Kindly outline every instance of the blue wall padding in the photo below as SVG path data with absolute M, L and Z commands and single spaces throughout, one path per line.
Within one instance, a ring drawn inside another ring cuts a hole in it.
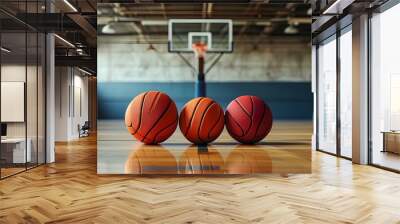
M 311 82 L 215 82 L 207 82 L 207 96 L 212 98 L 225 108 L 230 101 L 239 96 L 244 95 L 255 95 L 261 97 L 270 107 L 273 113 L 274 119 L 285 120 L 311 120 L 313 111 L 313 99 L 311 91 Z M 124 119 L 125 110 L 132 98 L 145 91 L 156 90 L 166 93 L 175 101 L 179 110 L 188 101 L 194 97 L 194 83 L 188 82 L 173 82 L 169 83 L 163 82 L 154 82 L 150 83 L 138 82 L 112 82 L 106 83 L 98 82 L 98 119 Z

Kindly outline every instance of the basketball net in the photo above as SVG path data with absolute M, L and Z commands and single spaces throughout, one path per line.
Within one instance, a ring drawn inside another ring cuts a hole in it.
M 196 57 L 199 58 L 205 58 L 205 56 L 207 49 L 207 45 L 201 42 L 197 42 L 197 43 L 192 44 L 192 48 L 194 52 Z

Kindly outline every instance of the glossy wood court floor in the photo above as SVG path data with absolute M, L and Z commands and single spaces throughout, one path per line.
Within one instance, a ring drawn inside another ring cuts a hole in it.
M 224 177 L 206 176 L 181 177 L 177 176 L 149 176 L 141 177 L 129 175 L 97 175 L 96 137 L 90 137 L 79 141 L 57 144 L 56 155 L 56 163 L 40 167 L 10 178 L 0 181 L 0 223 L 215 223 L 380 223 L 400 223 L 400 175 L 368 166 L 353 165 L 350 161 L 317 152 L 312 152 L 312 174 L 279 174 L 237 175 Z M 290 139 L 294 137 L 310 139 L 312 123 L 286 123 L 275 138 Z
M 99 124 L 98 140 L 97 169 L 99 174 L 164 174 L 187 175 L 205 175 L 254 174 L 277 173 L 281 174 L 294 173 L 311 173 L 310 127 L 304 125 L 281 122 L 274 125 L 270 134 L 262 141 L 253 145 L 242 145 L 229 136 L 228 131 L 223 132 L 217 140 L 206 146 L 197 146 L 187 141 L 178 128 L 168 140 L 159 145 L 146 145 L 135 140 L 126 129 L 124 121 L 112 120 L 101 120 Z M 298 134 L 289 135 L 294 132 Z

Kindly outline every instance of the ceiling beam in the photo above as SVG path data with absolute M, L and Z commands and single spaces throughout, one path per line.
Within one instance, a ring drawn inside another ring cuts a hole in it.
M 88 37 L 86 41 L 92 46 L 94 46 L 96 45 L 95 41 L 96 43 L 97 30 L 90 24 L 86 18 L 79 14 L 68 14 L 68 17 L 72 20 L 79 26 L 81 27 L 83 31 L 87 34 L 89 38 Z
M 97 64 L 97 60 L 95 57 L 87 56 L 55 56 L 55 65 L 58 66 L 63 66 L 82 67 L 87 67 L 94 71 L 96 71 Z

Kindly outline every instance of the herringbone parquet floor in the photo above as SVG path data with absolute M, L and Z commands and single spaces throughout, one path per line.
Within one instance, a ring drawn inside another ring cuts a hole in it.
M 0 181 L 0 223 L 155 223 L 373 223 L 400 223 L 400 175 L 368 166 L 352 165 L 351 162 L 318 152 L 313 152 L 313 174 L 279 175 L 246 175 L 226 177 L 173 177 L 97 176 L 96 171 L 96 139 L 92 137 L 84 140 L 57 145 L 57 163 L 40 167 L 7 179 Z

